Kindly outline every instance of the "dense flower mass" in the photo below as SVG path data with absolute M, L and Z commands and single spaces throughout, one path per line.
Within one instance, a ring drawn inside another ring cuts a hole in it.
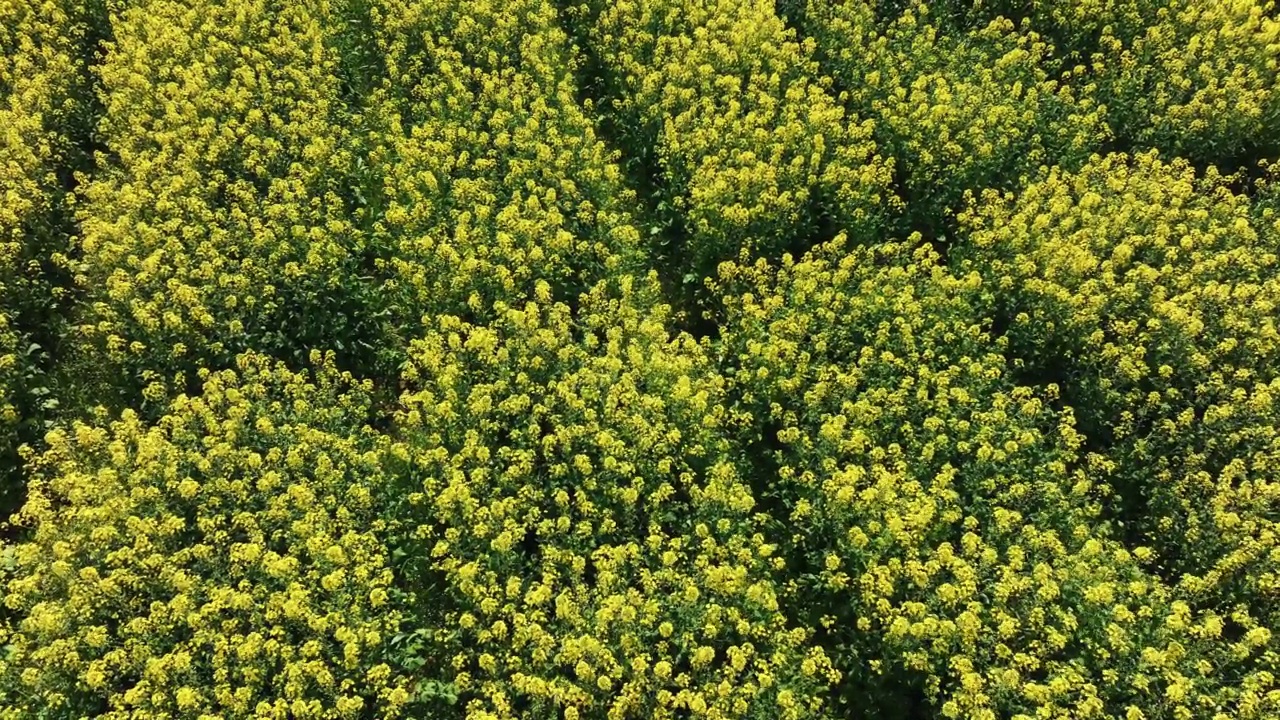
M 1098 158 L 1077 174 L 1055 172 L 1011 202 L 993 197 L 967 219 L 973 230 L 963 261 L 988 277 L 992 313 L 1002 318 L 1018 364 L 1063 377 L 1069 403 L 1077 407 L 1096 442 L 1107 446 L 1128 503 L 1143 507 L 1134 517 L 1138 530 L 1162 550 L 1164 570 L 1192 595 L 1215 607 L 1245 606 L 1274 623 L 1279 576 L 1275 520 L 1280 496 L 1275 473 L 1280 456 L 1280 258 L 1273 224 L 1251 216 L 1249 199 L 1235 193 L 1214 172 L 1199 176 L 1183 161 L 1162 162 L 1155 154 Z
M 412 389 L 403 397 L 404 460 L 425 483 L 415 496 L 433 564 L 444 574 L 453 604 L 445 625 L 460 628 L 453 666 L 478 695 L 468 716 L 509 717 L 517 705 L 531 718 L 576 712 L 583 716 L 673 718 L 687 712 L 727 718 L 810 718 L 820 706 L 822 688 L 839 677 L 820 647 L 809 646 L 810 630 L 787 624 L 773 576 L 776 549 L 762 533 L 752 492 L 737 470 L 725 430 L 732 420 L 723 396 L 725 384 L 700 346 L 688 337 L 668 338 L 662 310 L 654 311 L 630 278 L 624 278 L 617 298 L 603 285 L 590 292 L 575 319 L 565 305 L 502 307 L 496 323 L 482 328 L 441 315 L 412 346 L 405 376 Z
M 920 685 L 947 718 L 1052 717 L 1117 717 L 1140 705 L 1128 692 L 1135 685 L 1150 691 L 1184 682 L 1213 704 L 1243 713 L 1256 702 L 1217 676 L 1225 662 L 1270 692 L 1274 680 L 1255 662 L 1272 648 L 1265 642 L 1243 646 L 1203 634 L 1197 623 L 1222 623 L 1215 611 L 1199 617 L 1140 562 L 1153 554 L 1145 545 L 1125 547 L 1100 509 L 1116 501 L 1114 461 L 1089 452 L 1070 410 L 1054 410 L 1060 390 L 1055 383 L 1038 389 L 1019 385 L 982 319 L 983 277 L 948 273 L 933 252 L 891 243 L 854 251 L 839 241 L 797 262 L 721 267 L 731 328 L 723 337 L 723 361 L 743 413 L 754 419 L 746 437 L 769 448 L 759 456 L 775 479 L 768 491 L 787 507 L 777 538 L 795 565 L 788 587 L 793 605 L 873 671 L 842 687 L 849 702 L 861 706 Z M 1169 667 L 1144 667 L 1141 657 L 1172 652 Z M 1246 612 L 1232 617 L 1244 627 L 1267 629 L 1271 619 L 1255 620 Z M 1186 608 L 1185 628 L 1165 622 Z M 1191 698 L 1182 711 L 1196 712 Z
M 64 262 L 70 249 L 67 236 L 68 220 L 75 199 L 67 195 L 62 180 L 79 167 L 80 154 L 77 141 L 83 138 L 88 111 L 86 58 L 82 55 L 89 39 L 91 10 L 68 2 L 6 2 L 0 5 L 0 461 L 8 467 L 0 468 L 0 512 L 7 512 L 17 499 L 17 446 L 38 434 L 54 399 L 49 395 L 51 345 L 60 322 L 59 301 L 66 289 L 56 283 L 52 270 L 55 263 Z
M 638 150 L 639 172 L 651 178 L 658 203 L 658 228 L 670 227 L 675 245 L 660 255 L 699 277 L 742 250 L 768 255 L 804 245 L 826 221 L 871 238 L 892 203 L 888 186 L 892 167 L 877 152 L 869 124 L 846 112 L 831 95 L 830 84 L 814 64 L 812 41 L 801 41 L 775 13 L 771 2 L 727 0 L 628 0 L 624 2 L 586 2 L 575 8 L 590 53 L 598 60 L 625 146 Z
M 230 720 L 235 719 L 666 720 L 1271 720 L 1280 714 L 1280 16 L 1272 0 L 0 0 L 0 720 Z
M 374 4 L 375 41 L 385 56 L 388 80 L 371 96 L 368 113 L 377 129 L 369 162 L 379 172 L 374 194 L 381 198 L 374 238 L 386 253 L 378 262 L 388 269 L 388 312 L 404 340 L 415 338 L 423 315 L 450 314 L 478 319 L 492 317 L 494 302 L 571 301 L 602 278 L 640 269 L 640 237 L 630 215 L 634 201 L 609 150 L 596 137 L 589 115 L 577 104 L 575 79 L 569 72 L 571 46 L 547 0 L 493 3 L 482 0 L 458 0 L 424 3 L 385 0 Z
M 1200 162 L 1238 161 L 1253 155 L 1273 156 L 1280 151 L 1280 141 L 1272 131 L 1280 117 L 1280 89 L 1274 81 L 1280 61 L 1280 22 L 1275 3 L 1232 0 L 1175 0 L 1150 4 L 1159 8 L 1154 22 L 1129 36 L 1104 30 L 1099 50 L 1090 60 L 1099 81 L 1102 99 L 1112 110 L 1112 126 L 1120 136 L 1138 146 L 1154 147 Z
M 341 19 L 326 2 L 284 3 L 256 0 L 226 4 L 150 0 L 131 4 L 113 17 L 111 48 L 97 71 L 104 108 L 99 132 L 110 153 L 83 191 L 81 256 L 76 275 L 86 294 L 81 332 L 110 367 L 109 383 L 140 389 L 151 402 L 161 402 L 171 386 L 181 391 L 196 368 L 226 364 L 236 353 L 253 348 L 297 361 L 311 349 L 371 341 L 362 260 L 364 237 L 345 197 L 354 160 L 351 114 L 340 99 L 336 55 L 325 42 Z
M 49 435 L 18 521 L 33 530 L 23 542 L 6 549 L 13 570 L 5 585 L 4 607 L 22 618 L 6 629 L 7 654 L 0 671 L 16 682 L 3 710 L 4 716 L 123 717 L 227 716 L 352 717 L 373 708 L 379 717 L 393 717 L 405 701 L 404 680 L 382 658 L 400 615 L 386 603 L 391 574 L 378 516 L 387 484 L 380 459 L 385 440 L 361 425 L 367 410 L 367 390 L 336 374 L 328 357 L 313 380 L 257 355 L 242 355 L 235 370 L 204 373 L 200 395 L 173 399 L 159 423 L 147 426 L 131 410 L 109 423 L 81 422 Z
M 1079 165 L 1107 136 L 1103 109 L 1092 96 L 1093 85 L 1076 88 L 1053 77 L 1045 66 L 1053 47 L 1033 32 L 1016 32 L 1012 21 L 1002 17 L 976 30 L 952 34 L 941 33 L 925 3 L 913 3 L 885 29 L 879 29 L 873 1 L 811 0 L 802 15 L 804 26 L 817 42 L 818 53 L 859 112 L 876 121 L 876 138 L 898 163 L 911 224 L 936 231 L 963 200 L 965 192 L 991 187 L 1015 187 L 1045 164 Z
M 1045 3 L 1020 0 L 939 0 L 934 4 L 944 20 L 962 27 L 984 24 L 1000 17 L 1019 19 L 1057 45 L 1057 58 L 1046 65 L 1097 81 L 1097 100 L 1108 108 L 1109 125 L 1125 146 L 1158 148 L 1200 162 L 1240 162 L 1253 155 L 1275 156 L 1280 146 L 1273 129 L 1280 113 L 1280 95 L 1274 81 L 1280 61 L 1280 20 L 1274 0 L 1053 0 Z M 898 2 L 869 0 L 882 9 Z

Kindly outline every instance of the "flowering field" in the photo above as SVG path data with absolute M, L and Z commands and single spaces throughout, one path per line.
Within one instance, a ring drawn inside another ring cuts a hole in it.
M 0 0 L 0 720 L 456 719 L 461 720 L 1273 720 L 1280 716 L 1280 8 L 1271 0 L 23 0 Z

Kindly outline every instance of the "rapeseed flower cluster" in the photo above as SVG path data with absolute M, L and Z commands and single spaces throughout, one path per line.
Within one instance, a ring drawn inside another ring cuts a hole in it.
M 1269 624 L 1276 622 L 1276 464 L 1280 447 L 1280 337 L 1277 333 L 1280 281 L 1273 211 L 1256 216 L 1248 198 L 1233 191 L 1215 171 L 1199 175 L 1183 160 L 1163 161 L 1155 154 L 1100 156 L 1078 173 L 1055 172 L 1011 201 L 991 194 L 964 222 L 971 230 L 961 265 L 985 276 L 989 310 L 1007 324 L 1013 358 L 1028 374 L 1061 378 L 1065 397 L 1116 466 L 1115 481 L 1135 511 L 1140 539 L 1158 549 L 1160 570 L 1205 608 L 1245 607 Z
M 1280 716 L 1278 468 L 1280 460 L 1280 190 L 1274 133 L 1277 23 L 1273 0 L 778 0 L 438 0 L 229 0 L 0 0 L 0 479 L 28 477 L 22 509 L 0 525 L 0 720 L 83 718 L 797 719 L 836 718 L 1267 720 Z
M 376 3 L 375 39 L 386 60 L 388 79 L 372 96 L 369 111 L 375 131 L 369 165 L 377 168 L 385 209 L 375 227 L 374 242 L 383 248 L 388 310 L 404 340 L 414 337 L 424 315 L 448 314 L 483 320 L 493 316 L 493 303 L 519 304 L 526 300 L 569 302 L 603 278 L 640 269 L 640 236 L 629 215 L 633 199 L 610 152 L 596 136 L 591 119 L 577 102 L 568 37 L 558 25 L 553 5 L 545 0 L 496 3 L 485 0 L 414 3 L 387 0 Z
M 789 564 L 786 599 L 819 633 L 843 674 L 842 702 L 858 707 L 880 702 L 908 707 L 915 687 L 947 718 L 1119 717 L 1163 704 L 1170 716 L 1265 717 L 1280 707 L 1271 664 L 1270 621 L 1241 610 L 1193 608 L 1142 564 L 1152 551 L 1126 545 L 1101 510 L 1114 497 L 1112 460 L 1086 452 L 1071 410 L 1057 410 L 1059 388 L 1019 386 L 982 319 L 983 278 L 975 272 L 953 275 L 929 248 L 887 243 L 875 249 L 850 249 L 841 239 L 798 261 L 722 266 L 720 280 L 732 330 L 723 336 L 723 364 L 740 412 L 751 418 L 745 443 L 756 443 L 766 460 L 756 470 L 787 511 L 771 530 Z M 1224 639 L 1224 624 L 1236 622 L 1245 639 Z M 1248 678 L 1240 687 L 1225 677 Z
M 830 223 L 862 237 L 872 237 L 893 205 L 891 165 L 881 157 L 872 138 L 872 123 L 844 113 L 813 60 L 813 42 L 798 39 L 775 12 L 773 2 L 709 0 L 628 0 L 624 2 L 583 3 L 574 10 L 591 55 L 601 64 L 612 112 L 623 143 L 640 158 L 640 173 L 654 177 L 659 225 L 670 228 L 671 248 L 657 252 L 661 262 L 675 262 L 696 280 L 713 273 L 717 262 L 734 258 L 742 250 L 769 256 L 807 245 Z
M 984 25 L 999 17 L 1008 18 L 1032 28 L 1052 41 L 1062 62 L 1072 65 L 1085 61 L 1097 50 L 1104 34 L 1131 40 L 1155 22 L 1162 7 L 1168 7 L 1170 0 L 1055 0 L 1048 2 L 1017 0 L 937 0 L 929 5 L 950 31 Z M 902 4 L 901 0 L 883 0 L 875 4 L 883 21 L 891 21 Z
M 112 421 L 80 422 L 50 434 L 18 520 L 31 534 L 5 551 L 12 567 L 2 574 L 4 611 L 18 618 L 0 639 L 8 652 L 0 661 L 0 717 L 222 717 L 297 718 L 396 717 L 407 699 L 406 682 L 384 660 L 387 641 L 398 628 L 399 614 L 385 602 L 391 579 L 379 516 L 386 484 L 380 456 L 387 441 L 364 427 L 370 388 L 336 372 L 332 355 L 319 359 L 314 374 L 296 374 L 260 355 L 241 355 L 234 370 L 203 372 L 201 394 L 174 398 L 159 422 L 149 425 L 131 410 Z
M 1153 22 L 1129 36 L 1104 27 L 1098 50 L 1089 60 L 1099 87 L 1099 100 L 1108 106 L 1113 130 L 1127 144 L 1138 147 L 1153 147 L 1201 163 L 1238 163 L 1252 155 L 1274 157 L 1280 146 L 1272 131 L 1280 117 L 1280 92 L 1275 81 L 1280 69 L 1280 22 L 1274 2 L 1250 0 L 1170 0 L 1150 4 L 1159 9 Z
M 732 421 L 723 397 L 725 386 L 704 350 L 688 336 L 669 337 L 664 309 L 653 302 L 656 281 L 623 279 L 616 286 L 600 285 L 584 298 L 576 316 L 564 305 L 500 306 L 496 322 L 482 327 L 442 315 L 413 343 L 405 376 L 410 388 L 402 399 L 403 462 L 423 485 L 412 497 L 432 564 L 444 576 L 452 604 L 443 626 L 456 633 L 453 666 L 459 687 L 472 693 L 466 717 L 795 718 L 816 716 L 825 687 L 840 678 L 821 649 L 809 643 L 811 630 L 788 624 L 772 574 L 781 561 L 762 532 L 752 491 L 738 473 L 725 429 Z
M 1105 110 L 1092 96 L 1092 85 L 1076 88 L 1051 76 L 1044 66 L 1053 48 L 1034 32 L 1018 32 L 1012 21 L 1001 17 L 973 30 L 951 33 L 933 17 L 929 3 L 913 2 L 885 28 L 877 18 L 875 2 L 811 0 L 802 15 L 802 26 L 815 41 L 822 68 L 832 73 L 854 111 L 875 121 L 875 137 L 883 151 L 895 160 L 910 225 L 938 232 L 961 206 L 966 193 L 994 186 L 1012 190 L 1045 165 L 1082 165 L 1094 148 L 1108 139 Z
M 81 51 L 86 41 L 88 9 L 64 2 L 0 2 L 0 460 L 7 465 L 17 465 L 17 446 L 40 432 L 51 399 L 48 395 L 50 342 L 60 321 L 59 307 L 65 291 L 51 279 L 51 268 L 67 258 L 71 248 L 67 220 L 73 201 L 65 192 L 62 178 L 76 169 L 79 154 L 76 145 L 89 112 L 84 97 L 88 71 Z M 15 472 L 0 468 L 0 515 L 5 515 L 20 492 Z
M 937 14 L 952 27 L 974 27 L 1002 17 L 1021 20 L 1029 29 L 1046 37 L 1057 50 L 1057 58 L 1046 63 L 1053 74 L 1064 73 L 1064 81 L 1082 88 L 1096 86 L 1096 101 L 1107 108 L 1110 127 L 1123 148 L 1155 148 L 1202 163 L 1238 163 L 1252 155 L 1273 156 L 1280 148 L 1270 132 L 1280 111 L 1274 81 L 1280 66 L 1280 23 L 1273 0 L 1060 0 L 1028 3 L 1020 0 L 981 0 L 977 2 L 940 1 Z
M 304 363 L 310 348 L 343 348 L 377 337 L 364 318 L 377 316 L 368 303 L 363 261 L 366 240 L 346 199 L 354 153 L 351 115 L 339 96 L 336 54 L 326 41 L 340 20 L 328 2 L 278 3 L 266 0 L 220 3 L 149 1 L 133 3 L 113 16 L 111 48 L 98 69 L 105 104 L 100 133 L 112 156 L 83 190 L 81 253 L 76 276 L 86 295 L 82 337 L 105 361 L 107 387 L 128 387 L 161 405 L 170 391 L 183 389 L 200 366 L 227 367 L 237 353 L 252 348 Z

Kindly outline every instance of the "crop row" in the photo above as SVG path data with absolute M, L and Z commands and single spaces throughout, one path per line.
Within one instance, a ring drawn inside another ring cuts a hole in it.
M 28 454 L 29 498 L 15 520 L 20 541 L 0 546 L 0 720 L 40 717 L 788 718 L 1267 718 L 1280 715 L 1275 472 L 1280 463 L 1280 190 L 1270 169 L 1254 188 L 1205 164 L 1268 152 L 1278 30 L 1270 2 L 796 2 L 389 0 L 137 0 L 83 16 L 55 3 L 0 5 L 0 190 L 0 432 L 26 421 L 50 358 L 25 355 L 35 323 L 77 295 L 74 373 L 88 404 Z M 699 341 L 682 332 L 668 300 L 696 297 L 717 329 Z M 76 174 L 87 136 L 101 143 L 92 175 Z M 45 276 L 62 268 L 74 274 L 64 290 Z
M 581 3 L 566 13 L 603 75 L 603 110 L 618 140 L 653 189 L 657 237 L 668 245 L 654 253 L 660 265 L 674 264 L 678 282 L 697 287 L 720 261 L 735 259 L 740 254 L 777 256 L 786 251 L 802 251 L 833 228 L 870 240 L 893 210 L 892 166 L 881 157 L 872 138 L 872 125 L 844 113 L 814 61 L 812 43 L 799 41 L 775 13 L 772 2 L 724 2 L 717 0 L 631 0 L 617 3 Z
M 1134 543 L 1110 510 L 1135 490 L 1124 481 L 1145 469 L 1128 456 L 1095 453 L 1076 416 L 1093 409 L 1062 407 L 1062 395 L 1076 390 L 1071 383 L 1024 386 L 1019 366 L 1003 357 L 1018 344 L 994 333 L 987 303 L 1001 283 L 975 269 L 951 270 L 929 249 L 894 243 L 858 250 L 839 240 L 797 261 L 722 266 L 718 285 L 728 314 L 719 355 L 737 410 L 754 420 L 738 443 L 764 458 L 765 501 L 782 505 L 769 532 L 788 561 L 785 603 L 805 620 L 845 678 L 833 700 L 851 713 L 874 706 L 881 717 L 914 717 L 925 703 L 947 718 L 1122 717 L 1264 717 L 1275 711 L 1273 618 L 1265 605 L 1271 574 L 1255 576 L 1255 584 L 1226 599 L 1186 582 L 1167 585 L 1160 571 L 1170 527 Z M 1244 574 L 1266 566 L 1268 492 L 1226 541 L 1259 554 Z M 1263 477 L 1251 489 L 1222 495 L 1221 503 L 1252 498 Z M 1149 512 L 1175 526 L 1182 518 L 1161 506 Z M 1185 546 L 1217 551 L 1200 534 Z M 1029 333 L 1048 325 L 1046 318 L 1027 323 Z M 1153 485 L 1163 478 L 1158 468 L 1146 467 Z M 1221 556 L 1226 564 L 1239 566 L 1243 557 Z
M 1109 138 L 1105 107 L 1099 105 L 1092 86 L 1078 89 L 1051 74 L 1053 47 L 1036 33 L 1017 31 L 1012 20 L 1001 18 L 975 29 L 956 30 L 931 16 L 928 4 L 915 3 L 887 24 L 877 17 L 875 3 L 810 0 L 798 23 L 815 42 L 822 69 L 832 74 L 851 110 L 875 122 L 875 138 L 884 153 L 897 163 L 909 226 L 935 233 L 944 231 L 969 194 L 994 187 L 1011 191 L 1032 180 L 1043 166 L 1078 167 Z
M 235 354 L 251 348 L 297 363 L 314 347 L 345 347 L 369 341 L 367 289 L 360 281 L 365 241 L 347 202 L 349 169 L 360 152 L 349 109 L 340 101 L 336 55 L 325 45 L 337 12 L 326 3 L 283 4 L 262 0 L 213 5 L 160 1 L 134 3 L 112 16 L 113 41 L 98 71 L 105 108 L 100 130 L 108 155 L 82 193 L 82 239 L 75 280 L 87 293 L 79 338 L 94 358 L 104 400 L 114 391 L 128 405 L 140 390 L 147 404 L 161 407 L 170 393 L 186 389 L 197 367 L 229 367 Z
M 1244 607 L 1269 626 L 1277 620 L 1274 507 L 1279 497 L 1273 478 L 1280 445 L 1279 336 L 1276 321 L 1280 290 L 1274 211 L 1260 211 L 1213 173 L 1198 175 L 1183 161 L 1165 162 L 1153 154 L 1098 158 L 1076 174 L 1054 172 L 1015 198 L 986 197 L 981 209 L 963 218 L 971 236 L 960 266 L 985 277 L 989 312 L 1006 323 L 1011 357 L 1032 376 L 1060 378 L 1066 402 L 1076 408 L 1081 424 L 1115 464 L 1112 481 L 1130 503 L 1131 532 L 1160 551 L 1162 572 L 1205 608 Z
M 1072 87 L 1078 100 L 1087 102 L 1086 117 L 1100 106 L 1118 147 L 1131 150 L 1156 149 L 1203 164 L 1236 164 L 1256 156 L 1273 157 L 1280 149 L 1272 131 L 1280 109 L 1274 78 L 1280 59 L 1280 20 L 1272 0 L 1067 0 L 1029 3 L 1018 0 L 994 0 L 975 3 L 950 0 L 861 0 L 847 3 L 824 0 L 799 0 L 783 3 L 792 19 L 818 39 L 819 52 L 830 57 L 865 55 L 861 48 L 846 45 L 840 35 L 851 25 L 869 36 L 901 37 L 904 18 L 913 28 L 930 27 L 952 42 L 991 32 L 994 25 L 1013 25 L 1040 38 L 1054 52 L 1040 56 L 1040 70 Z M 958 58 L 950 72 L 971 81 L 982 76 Z M 826 69 L 842 81 L 845 60 Z M 916 57 L 898 55 L 908 68 L 918 65 Z M 1037 83 L 1024 79 L 1024 92 Z M 832 27 L 832 15 L 842 20 Z
M 54 366 L 64 328 L 67 288 L 60 282 L 72 243 L 74 198 L 67 194 L 77 172 L 86 166 L 84 150 L 93 116 L 87 57 L 95 40 L 91 25 L 100 11 L 96 4 L 10 2 L 0 5 L 0 154 L 0 464 L 0 514 L 7 514 L 20 494 L 17 447 L 41 434 L 56 407 Z

